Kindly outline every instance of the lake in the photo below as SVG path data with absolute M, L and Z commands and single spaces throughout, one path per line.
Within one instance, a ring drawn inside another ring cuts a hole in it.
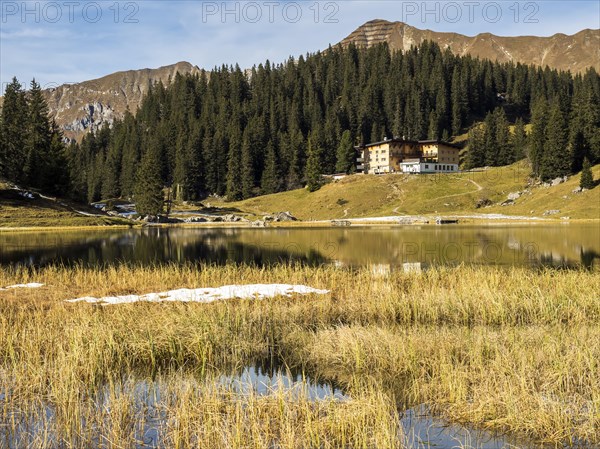
M 600 225 L 595 223 L 583 224 L 537 224 L 357 227 L 343 228 L 271 228 L 263 229 L 241 228 L 150 228 L 127 230 L 0 232 L 0 265 L 44 266 L 54 264 L 97 266 L 124 263 L 150 264 L 195 262 L 220 264 L 239 263 L 266 266 L 281 263 L 299 263 L 309 265 L 331 264 L 339 266 L 359 267 L 368 265 L 384 272 L 390 270 L 419 270 L 431 265 L 457 265 L 461 263 L 483 265 L 570 268 L 583 267 L 596 270 L 600 265 Z

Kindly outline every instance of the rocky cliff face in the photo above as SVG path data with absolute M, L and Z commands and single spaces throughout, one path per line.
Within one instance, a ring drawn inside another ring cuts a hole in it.
M 393 50 L 405 51 L 425 40 L 434 41 L 444 49 L 449 47 L 453 53 L 462 56 L 468 54 L 475 57 L 508 62 L 539 65 L 561 70 L 569 70 L 575 73 L 584 71 L 589 67 L 593 67 L 600 72 L 600 30 L 587 29 L 571 36 L 559 34 L 549 37 L 523 36 L 515 37 L 503 37 L 485 33 L 472 37 L 454 33 L 445 33 L 419 29 L 400 22 L 391 22 L 383 20 L 375 20 L 364 24 L 342 41 L 342 45 L 353 43 L 362 47 L 369 47 L 386 41 Z
M 98 79 L 70 85 L 63 85 L 53 89 L 46 90 L 45 94 L 51 114 L 63 130 L 66 138 L 80 140 L 86 132 L 98 129 L 106 125 L 111 126 L 115 119 L 122 118 L 127 108 L 134 114 L 151 85 L 160 81 L 167 85 L 176 73 L 185 74 L 198 74 L 202 71 L 198 67 L 186 62 L 179 63 L 155 69 L 147 69 L 118 72 Z

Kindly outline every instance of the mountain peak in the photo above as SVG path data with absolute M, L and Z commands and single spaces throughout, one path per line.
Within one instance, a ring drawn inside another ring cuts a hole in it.
M 75 84 L 65 84 L 53 89 L 44 91 L 50 112 L 61 126 L 66 137 L 72 139 L 79 139 L 86 131 L 98 129 L 106 124 L 111 125 L 116 118 L 122 118 L 126 110 L 135 112 L 151 85 L 159 82 L 168 85 L 177 73 L 182 74 L 199 74 L 203 70 L 185 60 L 172 64 L 153 69 L 148 68 L 116 72 L 103 77 Z
M 526 36 L 504 37 L 485 32 L 472 37 L 457 33 L 441 32 L 419 29 L 402 22 L 392 22 L 382 19 L 374 19 L 362 25 L 341 42 L 342 45 L 354 44 L 360 47 L 369 47 L 386 42 L 392 50 L 406 51 L 426 40 L 434 41 L 443 49 L 448 48 L 457 55 L 469 54 L 475 57 L 499 61 L 538 65 L 576 73 L 584 71 L 591 66 L 600 71 L 600 30 L 585 29 L 571 36 L 559 33 L 549 37 Z

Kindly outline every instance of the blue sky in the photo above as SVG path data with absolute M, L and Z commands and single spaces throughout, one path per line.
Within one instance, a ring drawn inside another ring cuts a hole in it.
M 555 33 L 573 34 L 585 28 L 600 28 L 600 1 L 476 1 L 436 2 L 379 0 L 359 1 L 286 1 L 266 0 L 234 2 L 210 1 L 115 1 L 14 1 L 0 0 L 0 83 L 4 86 L 15 75 L 22 82 L 28 82 L 34 77 L 45 87 L 97 78 L 116 71 L 148 67 L 153 68 L 185 60 L 208 70 L 216 65 L 237 63 L 244 68 L 269 60 L 279 62 L 289 57 L 316 51 L 338 42 L 366 21 L 378 18 L 403 21 L 416 27 L 474 35 L 484 31 L 500 35 L 551 35 Z

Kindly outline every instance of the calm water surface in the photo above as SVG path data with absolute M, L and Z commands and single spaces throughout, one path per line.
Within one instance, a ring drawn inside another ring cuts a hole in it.
M 185 229 L 179 228 L 72 232 L 0 233 L 0 265 L 19 264 L 29 266 L 42 266 L 59 263 L 65 264 L 108 265 L 126 262 L 144 264 L 198 262 L 221 264 L 236 263 L 263 265 L 292 262 L 309 265 L 332 264 L 340 266 L 357 266 L 374 265 L 382 269 L 418 269 L 431 265 L 456 265 L 461 263 L 483 265 L 517 266 L 586 267 L 592 269 L 600 268 L 600 224 L 514 224 L 510 225 L 469 226 L 465 225 L 433 226 L 407 226 L 339 228 L 249 229 Z

